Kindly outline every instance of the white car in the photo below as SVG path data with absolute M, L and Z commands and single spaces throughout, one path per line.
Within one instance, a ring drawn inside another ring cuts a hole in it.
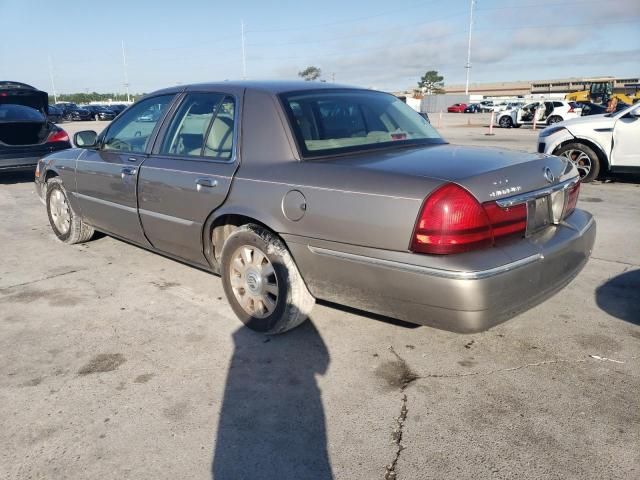
M 523 125 L 532 125 L 535 119 L 537 124 L 545 124 L 549 125 L 573 118 L 581 116 L 581 109 L 576 103 L 556 100 L 548 101 L 539 101 L 527 104 L 522 107 L 498 112 L 495 121 L 498 126 L 505 128 L 515 127 L 517 128 Z
M 640 104 L 635 104 L 621 111 L 610 114 L 587 116 L 565 121 L 546 128 L 539 135 L 538 152 L 543 153 L 564 156 L 572 161 L 577 167 L 583 182 L 588 182 L 598 177 L 601 172 L 640 172 Z

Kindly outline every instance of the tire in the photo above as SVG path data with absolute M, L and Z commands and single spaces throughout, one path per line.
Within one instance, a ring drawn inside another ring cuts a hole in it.
M 46 186 L 46 205 L 49 221 L 53 231 L 59 240 L 65 243 L 70 244 L 82 243 L 91 239 L 94 234 L 94 229 L 84 223 L 76 213 L 72 209 L 68 201 L 67 193 L 62 182 L 57 176 L 47 181 Z M 68 217 L 68 221 L 65 221 L 65 213 Z
M 592 148 L 584 144 L 576 142 L 572 142 L 564 145 L 553 154 L 567 158 L 577 167 L 582 182 L 588 183 L 596 179 L 599 175 L 601 166 L 599 157 Z
M 499 117 L 498 123 L 501 128 L 509 128 L 513 127 L 513 122 L 510 116 L 505 116 Z
M 100 119 L 98 114 L 95 114 L 94 116 L 94 120 L 97 121 L 101 120 Z
M 270 335 L 283 333 L 303 323 L 313 307 L 315 300 L 308 290 L 294 261 L 284 243 L 275 234 L 264 228 L 251 223 L 240 227 L 227 237 L 221 252 L 221 275 L 226 296 L 237 317 L 250 329 Z
M 547 121 L 547 125 L 550 125 L 563 121 L 563 118 L 557 115 L 552 115 L 554 116 L 549 117 Z

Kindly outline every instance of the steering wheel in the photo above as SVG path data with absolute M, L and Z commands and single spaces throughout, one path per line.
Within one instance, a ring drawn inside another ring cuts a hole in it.
M 128 143 L 115 137 L 109 140 L 109 141 L 105 143 L 105 146 L 107 146 L 107 149 L 125 151 L 133 151 L 132 146 Z

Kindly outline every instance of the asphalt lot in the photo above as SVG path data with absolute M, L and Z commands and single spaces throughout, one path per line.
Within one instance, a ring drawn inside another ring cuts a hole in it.
M 599 233 L 591 261 L 569 286 L 541 305 L 482 334 L 462 335 L 405 324 L 324 304 L 316 305 L 310 322 L 290 333 L 268 339 L 242 328 L 226 302 L 219 278 L 108 237 L 72 247 L 56 241 L 28 175 L 0 175 L 0 207 L 4 219 L 0 234 L 0 449 L 0 478 L 19 479 L 385 479 L 385 466 L 395 462 L 396 479 L 619 479 L 640 477 L 640 196 L 640 178 L 627 177 L 583 186 L 579 206 L 595 214 Z M 441 132 L 451 142 L 534 151 L 537 131 L 495 129 L 491 138 L 482 115 L 443 115 Z M 63 125 L 70 133 L 107 122 L 81 122 Z

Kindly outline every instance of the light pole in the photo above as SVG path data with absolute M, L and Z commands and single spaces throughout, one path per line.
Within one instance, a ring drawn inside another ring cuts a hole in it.
M 49 55 L 48 57 L 48 61 L 49 71 L 52 89 L 52 91 L 54 98 L 54 103 L 57 103 L 57 97 L 55 85 L 54 80 L 52 62 L 51 56 Z
M 130 103 L 129 85 L 127 67 L 126 61 L 125 44 L 123 39 L 122 41 L 122 52 L 123 62 L 124 80 L 124 84 L 126 91 L 127 98 L 127 102 Z
M 242 19 L 241 21 L 241 34 L 242 56 L 243 79 L 246 80 L 247 77 L 246 72 L 246 64 L 245 43 L 245 38 L 244 23 Z
M 470 13 L 469 22 L 468 39 L 468 43 L 467 62 L 465 66 L 466 70 L 466 79 L 465 94 L 468 95 L 469 93 L 469 84 L 471 64 L 471 47 L 472 35 L 473 15 L 475 3 L 475 0 L 470 0 Z

